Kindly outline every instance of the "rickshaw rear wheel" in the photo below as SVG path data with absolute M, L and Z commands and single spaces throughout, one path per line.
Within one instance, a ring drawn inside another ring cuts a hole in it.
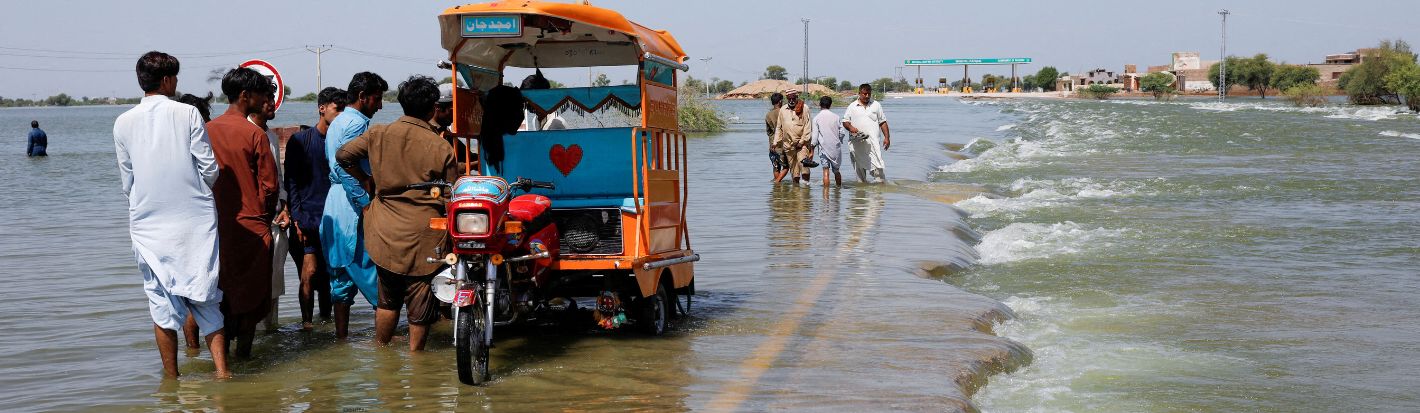
M 458 373 L 460 381 L 469 385 L 478 385 L 490 380 L 489 367 L 489 349 L 483 339 L 486 328 L 486 318 L 484 314 L 484 307 L 480 303 L 469 307 L 459 312 L 457 319 L 456 352 Z
M 643 332 L 650 335 L 656 336 L 664 334 L 668 327 L 669 309 L 669 301 L 668 294 L 663 284 L 658 283 L 656 292 L 653 296 L 643 298 L 641 305 L 641 313 L 638 321 Z

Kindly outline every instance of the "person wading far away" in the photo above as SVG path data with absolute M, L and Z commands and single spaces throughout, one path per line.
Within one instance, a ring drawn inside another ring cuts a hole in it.
M 355 293 L 360 292 L 372 306 L 376 303 L 377 291 L 375 266 L 365 251 L 361 226 L 362 211 L 370 202 L 370 196 L 364 188 L 368 186 L 335 165 L 335 154 L 344 145 L 364 133 L 369 127 L 372 118 L 382 107 L 382 98 L 389 85 L 381 78 L 372 72 L 360 72 L 353 76 L 346 91 L 351 103 L 331 123 L 326 135 L 325 150 L 331 186 L 327 195 L 319 230 L 322 252 L 325 256 L 329 272 L 337 338 L 344 339 L 348 334 L 350 308 L 354 303 Z M 368 162 L 361 162 L 360 168 L 369 173 Z
M 36 156 L 47 156 L 47 135 L 43 130 L 39 128 L 39 122 L 33 119 L 30 124 L 32 128 L 28 134 L 26 155 L 31 157 Z
M 875 177 L 881 182 L 886 182 L 886 178 L 882 152 L 890 148 L 890 134 L 888 124 L 879 102 L 872 99 L 872 90 L 870 84 L 860 84 L 858 98 L 849 104 L 845 111 L 842 121 L 843 126 L 850 134 L 851 151 L 850 156 L 855 166 L 855 170 L 861 182 L 870 183 L 870 177 Z
M 409 330 L 409 347 L 411 351 L 423 350 L 429 328 L 438 318 L 438 303 L 431 288 L 432 278 L 444 266 L 441 260 L 427 261 L 428 257 L 438 257 L 450 250 L 448 232 L 429 228 L 430 219 L 444 217 L 444 201 L 427 190 L 408 188 L 413 184 L 435 181 L 454 182 L 459 176 L 453 149 L 437 133 L 438 127 L 429 122 L 439 96 L 438 87 L 432 78 L 415 75 L 399 85 L 398 99 L 405 115 L 391 124 L 375 126 L 340 149 L 336 155 L 337 163 L 358 180 L 372 184 L 366 191 L 375 194 L 363 220 L 366 247 L 378 270 L 378 301 L 375 324 L 375 339 L 380 346 L 389 344 L 397 325 L 400 309 L 405 307 Z M 367 160 L 371 172 L 367 174 L 358 164 Z
M 769 99 L 772 106 L 766 114 L 765 123 L 769 147 L 769 157 L 773 172 L 773 182 L 777 183 L 781 181 L 789 172 L 784 153 L 778 150 L 775 145 L 775 141 L 783 98 L 783 94 L 777 92 L 770 95 Z
M 121 185 L 129 205 L 130 229 L 134 257 L 142 274 L 156 341 L 166 376 L 177 377 L 177 332 L 189 314 L 193 316 L 212 353 L 216 378 L 230 377 L 226 356 L 226 339 L 223 315 L 220 308 L 224 293 L 219 288 L 218 218 L 212 189 L 219 176 L 218 166 L 198 109 L 171 101 L 168 96 L 175 94 L 180 62 L 172 56 L 154 51 L 143 55 L 136 64 L 138 84 L 145 94 L 141 103 L 116 118 L 113 131 Z
M 320 251 L 319 228 L 329 190 L 331 186 L 329 164 L 325 154 L 325 142 L 330 123 L 343 111 L 348 103 L 347 93 L 337 88 L 327 87 L 317 95 L 318 120 L 315 126 L 295 133 L 287 142 L 285 161 L 285 177 L 284 184 L 290 197 L 290 211 L 295 231 L 292 248 L 297 250 L 299 257 L 296 261 L 300 279 L 298 296 L 302 319 L 302 330 L 311 330 L 314 326 L 312 321 L 315 304 L 318 297 L 321 319 L 330 319 L 332 310 L 329 274 L 324 258 Z
M 206 125 L 221 173 L 213 189 L 218 215 L 221 261 L 219 285 L 224 294 L 222 308 L 229 337 L 236 340 L 235 354 L 240 357 L 250 357 L 256 326 L 271 309 L 272 241 L 271 226 L 276 213 L 280 185 L 277 179 L 277 164 L 266 134 L 256 125 L 248 120 L 248 116 L 261 113 L 274 95 L 276 85 L 253 69 L 238 68 L 228 71 L 222 80 L 222 89 L 229 102 L 227 111 Z

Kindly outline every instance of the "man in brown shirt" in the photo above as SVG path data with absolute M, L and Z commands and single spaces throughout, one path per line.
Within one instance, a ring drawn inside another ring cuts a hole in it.
M 341 147 L 336 156 L 337 164 L 362 182 L 371 182 L 372 200 L 364 215 L 363 225 L 366 250 L 377 267 L 378 281 L 378 299 L 376 314 L 376 342 L 384 346 L 390 342 L 397 323 L 400 309 L 406 306 L 410 333 L 409 346 L 412 351 L 423 350 L 429 326 L 438 319 L 437 306 L 430 285 L 434 274 L 441 269 L 441 263 L 427 263 L 425 257 L 438 257 L 449 250 L 447 232 L 428 228 L 429 218 L 444 217 L 444 202 L 424 189 L 408 189 L 411 184 L 440 180 L 452 182 L 459 177 L 453 149 L 437 133 L 438 128 L 429 122 L 440 94 L 433 79 L 423 76 L 413 76 L 399 86 L 398 98 L 405 115 L 391 124 L 372 126 L 369 131 Z M 369 160 L 371 174 L 367 175 L 358 167 L 359 160 Z
M 230 103 L 227 112 L 205 125 L 221 173 L 213 188 L 218 223 L 220 268 L 218 284 L 224 295 L 222 306 L 228 337 L 237 339 L 236 354 L 241 357 L 249 357 L 256 325 L 271 309 L 272 239 L 271 227 L 277 206 L 279 186 L 275 158 L 266 133 L 247 119 L 250 114 L 259 113 L 274 96 L 275 88 L 271 81 L 252 69 L 238 68 L 227 72 L 222 81 L 222 88 Z

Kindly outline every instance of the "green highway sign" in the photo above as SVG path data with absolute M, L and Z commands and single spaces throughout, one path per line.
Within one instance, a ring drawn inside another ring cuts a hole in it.
M 909 59 L 904 61 L 904 65 L 957 65 L 980 64 L 1024 64 L 1033 62 L 1031 58 L 968 58 L 966 59 Z

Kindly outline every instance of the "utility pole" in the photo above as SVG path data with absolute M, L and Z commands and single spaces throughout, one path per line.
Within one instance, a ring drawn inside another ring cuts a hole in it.
M 804 42 L 802 78 L 804 82 L 801 93 L 806 96 L 808 95 L 808 88 L 807 84 L 810 82 L 808 74 L 808 25 L 811 19 L 805 18 L 801 18 L 804 28 L 803 40 Z
M 321 54 L 325 52 L 330 51 L 333 46 L 331 45 L 319 45 L 317 46 L 306 46 L 305 49 L 310 52 L 314 53 L 316 57 L 317 85 L 316 92 L 318 95 L 322 89 L 323 91 L 323 86 L 321 78 Z
M 1218 12 L 1222 19 L 1222 29 L 1220 59 L 1220 65 L 1218 99 L 1220 102 L 1225 99 L 1228 86 L 1226 80 L 1226 22 L 1227 16 L 1231 13 L 1225 9 Z
M 711 89 L 711 80 L 707 78 L 704 82 L 706 83 L 706 97 L 710 99 Z M 704 64 L 708 69 L 708 62 L 714 58 L 712 57 L 705 57 L 698 59 L 705 63 Z M 708 74 L 708 70 L 706 73 Z

